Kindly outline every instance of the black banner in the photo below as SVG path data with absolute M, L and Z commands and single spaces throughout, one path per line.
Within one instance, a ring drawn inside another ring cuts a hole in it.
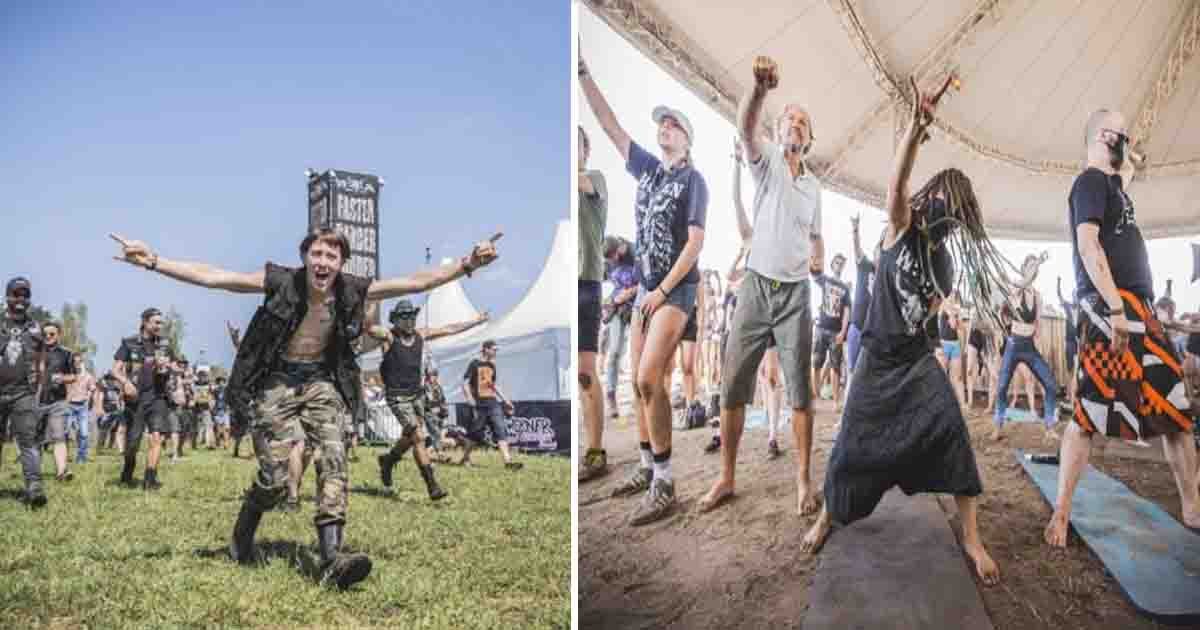
M 552 401 L 516 401 L 514 405 L 515 411 L 513 416 L 505 419 L 510 445 L 525 451 L 570 455 L 572 426 L 570 401 L 554 400 Z M 469 431 L 476 425 L 474 407 L 466 403 L 455 403 L 456 420 L 460 426 Z M 490 427 L 486 430 L 490 435 Z
M 347 237 L 351 247 L 351 256 L 343 268 L 344 272 L 357 276 L 374 279 L 379 279 L 379 258 L 378 243 L 379 221 L 379 194 L 383 183 L 378 176 L 335 170 L 328 170 L 323 173 L 309 171 L 308 188 L 309 212 L 309 231 L 326 224 Z

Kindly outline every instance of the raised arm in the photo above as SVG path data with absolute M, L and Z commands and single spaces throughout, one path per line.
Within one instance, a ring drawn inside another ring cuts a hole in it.
M 762 154 L 762 147 L 759 135 L 756 131 L 759 127 L 762 109 L 768 92 L 778 86 L 778 67 L 770 57 L 760 56 L 755 59 L 753 66 L 754 85 L 739 101 L 737 116 L 737 127 L 740 139 L 745 148 L 746 159 L 752 163 L 757 163 Z
M 265 291 L 264 279 L 266 274 L 262 271 L 246 273 L 228 271 L 205 263 L 176 261 L 170 260 L 157 254 L 146 244 L 140 241 L 126 239 L 110 232 L 109 236 L 122 247 L 122 255 L 114 259 L 147 269 L 177 280 L 206 288 L 221 289 L 236 293 L 260 293 Z
M 602 94 L 588 70 L 585 62 L 581 56 L 578 61 L 578 72 L 579 82 L 589 106 L 602 128 L 613 143 L 623 160 L 628 161 L 631 140 L 628 134 L 620 125 L 607 101 Z
M 394 298 L 409 294 L 425 292 L 457 279 L 493 262 L 498 256 L 495 244 L 502 236 L 502 232 L 494 235 L 489 239 L 476 244 L 470 254 L 455 262 L 403 276 L 373 281 L 369 287 L 367 296 L 369 300 L 380 300 Z
M 418 333 L 427 341 L 431 341 L 436 339 L 461 333 L 476 327 L 489 320 L 489 316 L 486 312 L 473 319 L 446 325 L 441 327 L 429 328 L 422 328 L 418 329 Z
M 735 210 L 739 232 L 743 241 L 751 240 L 753 233 L 753 228 L 742 202 L 741 189 L 741 173 L 743 162 L 741 143 L 735 137 L 734 144 L 734 160 L 732 182 L 733 205 Z
M 240 343 L 240 330 L 227 320 L 227 330 L 232 344 L 236 351 L 239 347 Z
M 854 258 L 856 267 L 865 256 L 861 246 L 860 229 L 860 215 L 851 218 L 852 230 L 852 239 L 854 251 Z
M 896 155 L 891 178 L 889 182 L 886 202 L 889 219 L 889 234 L 886 240 L 888 245 L 911 224 L 911 208 L 909 204 L 908 184 L 915 161 L 918 149 L 926 136 L 925 129 L 931 122 L 936 103 L 920 92 L 914 80 L 911 76 L 909 80 L 912 91 L 912 104 L 909 124 Z

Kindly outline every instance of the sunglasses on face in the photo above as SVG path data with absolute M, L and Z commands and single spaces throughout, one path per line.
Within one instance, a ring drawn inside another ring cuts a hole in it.
M 1130 140 L 1129 136 L 1121 132 L 1110 129 L 1104 128 L 1101 130 L 1107 132 L 1116 136 L 1119 142 L 1125 144 L 1129 144 Z
M 30 291 L 23 289 L 19 289 L 9 294 L 10 297 L 22 298 L 27 299 L 31 297 Z

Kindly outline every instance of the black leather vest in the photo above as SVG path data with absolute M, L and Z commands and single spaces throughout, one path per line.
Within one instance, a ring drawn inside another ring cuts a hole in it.
M 306 273 L 303 267 L 295 269 L 267 263 L 264 282 L 266 293 L 263 303 L 256 311 L 239 346 L 226 389 L 226 398 L 233 421 L 245 426 L 250 420 L 254 401 L 262 392 L 267 377 L 279 364 L 291 338 L 302 322 L 308 310 Z M 349 410 L 354 412 L 361 403 L 360 372 L 351 343 L 363 333 L 366 296 L 371 280 L 340 272 L 334 283 L 334 327 L 326 350 L 324 363 Z

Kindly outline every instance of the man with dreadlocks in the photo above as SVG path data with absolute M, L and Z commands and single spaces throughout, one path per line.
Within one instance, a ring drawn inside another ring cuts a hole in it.
M 1057 383 L 1050 366 L 1035 345 L 1035 340 L 1042 302 L 1040 295 L 1033 287 L 1040 265 L 1046 261 L 1048 254 L 1044 252 L 1041 256 L 1030 255 L 1025 258 L 1021 267 L 1021 279 L 1009 303 L 1016 316 L 1002 356 L 994 416 L 993 439 L 1000 439 L 1002 428 L 1007 418 L 1008 396 L 1010 384 L 1016 367 L 1022 363 L 1028 366 L 1041 384 L 1044 391 L 1044 406 L 1043 417 L 1046 441 L 1051 444 L 1058 439 L 1053 430 L 1058 414 L 1056 401 Z M 1034 389 L 1031 381 L 1027 381 L 1030 412 L 1035 410 Z
M 401 437 L 388 452 L 378 457 L 382 484 L 387 492 L 393 492 L 392 469 L 410 448 L 431 500 L 438 501 L 447 494 L 436 481 L 426 443 L 425 416 L 426 392 L 423 372 L 425 343 L 439 338 L 464 332 L 487 321 L 487 314 L 482 314 L 472 320 L 434 328 L 416 328 L 415 322 L 420 309 L 409 300 L 403 299 L 398 301 L 388 316 L 392 329 L 376 324 L 368 330 L 371 337 L 383 343 L 383 356 L 379 370 L 385 386 L 386 402 L 402 429 Z
M 919 146 L 923 141 L 940 93 L 931 97 L 923 96 L 910 78 L 913 103 L 910 123 L 898 153 L 888 192 L 889 222 L 879 258 L 871 305 L 863 335 L 863 346 L 853 380 L 855 394 L 849 397 L 828 466 L 824 488 L 825 506 L 802 542 L 802 550 L 814 554 L 825 541 L 833 523 L 846 524 L 869 516 L 888 489 L 897 484 L 907 495 L 921 492 L 954 494 L 963 528 L 962 544 L 983 584 L 992 585 L 999 582 L 999 570 L 980 540 L 977 522 L 977 497 L 983 491 L 963 413 L 948 378 L 933 356 L 934 343 L 924 329 L 954 285 L 954 249 L 966 269 L 960 285 L 971 298 L 986 294 L 995 270 L 989 268 L 995 254 L 984 231 L 980 209 L 969 180 L 957 168 L 940 171 L 910 199 L 907 187 Z
M 1065 547 L 1074 490 L 1090 455 L 1091 437 L 1094 433 L 1130 440 L 1144 440 L 1162 434 L 1165 455 L 1174 475 L 1181 498 L 1183 523 L 1190 528 L 1200 528 L 1200 498 L 1197 487 L 1197 447 L 1191 436 L 1194 421 L 1184 410 L 1189 408 L 1180 361 L 1152 305 L 1153 281 L 1145 242 L 1136 223 L 1134 205 L 1124 190 L 1121 170 L 1125 163 L 1128 139 L 1124 117 L 1116 111 L 1098 110 L 1089 117 L 1085 130 L 1087 167 L 1075 180 L 1068 198 L 1078 307 L 1079 360 L 1074 420 L 1063 434 L 1055 510 L 1043 533 L 1051 546 Z

